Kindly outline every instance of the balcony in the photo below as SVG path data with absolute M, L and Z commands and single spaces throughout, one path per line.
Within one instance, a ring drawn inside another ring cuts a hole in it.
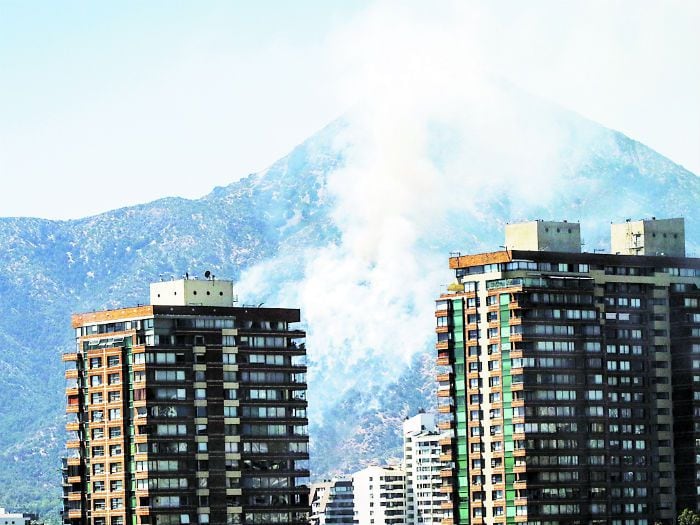
M 451 437 L 441 437 L 439 441 L 439 445 L 443 447 L 451 447 L 453 444 L 453 438 Z
M 73 519 L 80 519 L 82 516 L 82 510 L 78 509 L 72 509 L 68 510 L 68 518 Z
M 63 362 L 72 361 L 76 361 L 78 360 L 78 356 L 77 352 L 70 352 L 66 353 L 62 353 L 62 360 Z
M 450 389 L 448 388 L 444 389 L 438 389 L 437 393 L 437 397 L 440 398 L 449 398 L 451 394 Z
M 441 374 L 437 374 L 437 381 L 440 382 L 448 382 L 452 379 L 452 374 L 449 372 Z
M 80 501 L 82 496 L 82 494 L 79 490 L 78 492 L 71 492 L 67 495 L 67 499 L 70 501 Z
M 450 484 L 444 484 L 440 486 L 439 491 L 442 494 L 452 494 L 454 489 L 452 485 Z
M 81 463 L 81 459 L 78 455 L 77 457 L 68 457 L 66 461 L 68 466 L 79 466 Z
M 450 358 L 449 356 L 439 355 L 436 361 L 436 365 L 439 366 L 449 366 L 451 363 Z
M 453 422 L 449 420 L 447 421 L 439 421 L 437 425 L 438 429 L 443 430 L 449 430 L 453 428 Z
M 451 413 L 452 407 L 453 406 L 449 404 L 445 404 L 443 405 L 439 405 L 436 411 L 440 414 L 447 414 Z

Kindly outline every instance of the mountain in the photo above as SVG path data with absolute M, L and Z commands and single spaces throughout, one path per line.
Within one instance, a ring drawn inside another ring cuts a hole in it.
M 587 251 L 606 246 L 608 221 L 640 216 L 685 216 L 689 251 L 698 250 L 700 182 L 695 175 L 638 142 L 566 111 L 529 103 L 497 122 L 500 131 L 488 131 L 483 120 L 443 115 L 403 127 L 400 121 L 384 135 L 373 135 L 365 119 L 343 118 L 329 125 L 262 173 L 250 175 L 196 200 L 170 198 L 77 220 L 53 221 L 30 218 L 0 218 L 0 369 L 0 506 L 55 514 L 61 503 L 59 466 L 63 443 L 64 381 L 60 355 L 73 347 L 70 313 L 147 302 L 148 283 L 164 276 L 211 272 L 237 281 L 242 302 L 301 308 L 308 330 L 312 471 L 316 476 L 349 471 L 374 460 L 399 456 L 401 419 L 433 404 L 433 299 L 450 279 L 446 258 L 451 250 L 495 249 L 501 242 L 504 222 L 526 218 L 581 220 Z M 81 198 L 99 199 L 106 188 L 98 185 Z M 413 131 L 417 140 L 406 140 L 401 134 Z

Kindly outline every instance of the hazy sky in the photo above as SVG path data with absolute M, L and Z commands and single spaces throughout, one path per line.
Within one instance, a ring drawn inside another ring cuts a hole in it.
M 700 3 L 695 0 L 563 1 L 416 2 L 322 1 L 181 1 L 117 2 L 0 0 L 0 178 L 3 196 L 0 216 L 79 217 L 167 196 L 195 197 L 266 167 L 361 98 L 372 96 L 372 86 L 359 86 L 355 76 L 364 56 L 353 53 L 379 9 L 384 15 L 376 19 L 387 25 L 402 23 L 462 26 L 476 44 L 470 48 L 478 57 L 463 57 L 526 89 L 635 138 L 700 175 Z M 387 26 L 387 39 L 395 32 Z

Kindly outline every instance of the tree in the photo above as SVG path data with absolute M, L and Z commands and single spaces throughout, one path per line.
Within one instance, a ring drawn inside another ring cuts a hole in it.
M 678 518 L 678 525 L 700 525 L 700 515 L 691 510 L 687 508 L 683 510 Z

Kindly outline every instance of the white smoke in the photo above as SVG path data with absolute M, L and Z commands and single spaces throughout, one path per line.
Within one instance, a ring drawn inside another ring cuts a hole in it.
M 487 58 L 473 36 L 479 31 L 479 15 L 456 8 L 447 25 L 443 17 L 433 20 L 396 4 L 381 4 L 347 26 L 335 44 L 340 75 L 339 91 L 355 108 L 348 116 L 350 126 L 343 141 L 347 164 L 328 177 L 328 190 L 337 202 L 332 216 L 342 235 L 340 243 L 305 253 L 302 281 L 287 282 L 276 296 L 287 305 L 298 305 L 307 324 L 311 364 L 309 376 L 314 409 L 332 404 L 348 388 L 374 389 L 393 381 L 417 352 L 430 351 L 434 337 L 434 300 L 452 277 L 447 267 L 448 251 L 433 240 L 445 231 L 465 232 L 454 243 L 463 242 L 476 223 L 485 221 L 486 207 L 494 202 L 509 201 L 525 215 L 529 206 L 546 203 L 566 182 L 562 175 L 562 137 L 566 134 L 557 113 L 492 76 L 483 65 Z M 258 295 L 273 267 L 300 262 L 277 260 L 262 265 L 247 272 L 239 286 L 241 295 Z

